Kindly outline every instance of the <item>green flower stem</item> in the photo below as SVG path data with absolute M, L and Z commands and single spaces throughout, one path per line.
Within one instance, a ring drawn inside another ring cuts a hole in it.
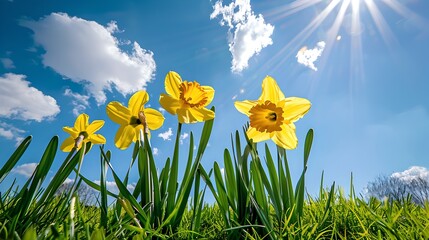
M 177 190 L 178 167 L 179 154 L 180 138 L 180 136 L 182 127 L 182 123 L 179 122 L 178 124 L 175 144 L 172 162 L 171 164 L 170 175 L 168 181 L 168 186 L 167 193 L 168 191 L 167 201 L 166 216 L 170 215 L 175 207 L 175 205 L 176 201 L 175 201 Z
M 77 188 L 77 184 L 80 173 L 81 168 L 86 150 L 86 144 L 83 144 L 82 148 L 81 150 L 84 154 L 81 155 L 81 157 L 79 157 L 79 160 L 77 169 L 75 179 L 72 185 L 71 192 L 73 193 Z M 77 147 L 75 146 L 72 151 L 74 150 L 75 152 L 77 149 Z M 82 136 L 81 134 L 80 136 Z M 71 197 L 70 195 L 69 197 Z

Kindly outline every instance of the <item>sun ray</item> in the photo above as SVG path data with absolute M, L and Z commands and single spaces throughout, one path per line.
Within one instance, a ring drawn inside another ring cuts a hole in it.
M 360 2 L 358 1 L 353 1 L 352 4 L 352 23 L 351 34 L 354 35 L 360 35 L 361 31 L 360 13 Z
M 287 44 L 279 51 L 275 55 L 275 56 L 268 61 L 264 64 L 263 64 L 261 68 L 265 68 L 268 66 L 275 70 L 282 66 L 286 60 L 297 52 L 299 48 L 301 48 L 304 41 L 320 26 L 333 10 L 342 0 L 332 0 L 312 21 L 302 30 Z M 283 60 L 278 61 L 279 57 Z M 274 66 L 273 63 L 276 61 L 277 62 Z
M 346 30 L 350 39 L 349 74 L 350 74 L 349 81 L 350 92 L 354 92 L 354 88 L 361 86 L 365 82 L 364 55 L 364 39 L 370 39 L 375 36 L 371 34 L 371 26 L 375 29 L 374 33 L 380 37 L 384 46 L 385 45 L 394 58 L 395 57 L 394 50 L 400 45 L 399 41 L 393 33 L 389 15 L 383 15 L 382 10 L 390 9 L 402 17 L 404 21 L 408 21 L 419 28 L 423 33 L 427 28 L 427 20 L 411 10 L 398 0 L 297 0 L 278 8 L 271 10 L 268 14 L 272 19 L 277 20 L 285 19 L 297 13 L 309 8 L 317 10 L 317 14 L 313 15 L 310 22 L 302 28 L 276 52 L 263 64 L 259 65 L 257 71 L 274 71 L 284 67 L 293 61 L 297 53 L 306 43 L 309 39 L 313 40 L 309 44 L 313 45 L 317 42 L 324 42 L 323 57 L 320 58 L 318 63 L 320 70 L 326 68 L 330 55 L 341 38 L 340 30 Z M 322 32 L 329 23 L 330 24 L 331 19 L 333 22 L 326 32 Z M 302 17 L 306 18 L 309 16 L 303 11 Z M 311 37 L 317 34 L 316 39 Z M 299 19 L 296 23 L 302 23 Z M 313 66 L 313 70 L 318 69 Z
M 337 14 L 333 24 L 327 32 L 326 45 L 325 49 L 324 50 L 324 55 L 330 56 L 329 55 L 332 48 L 332 47 L 338 36 L 339 30 L 342 25 L 345 16 L 348 8 L 349 8 L 351 0 L 343 0 L 340 9 Z M 328 58 L 322 58 L 325 60 L 320 62 L 321 67 L 323 68 L 323 67 L 326 63 Z
M 282 19 L 283 19 L 288 16 L 292 15 L 312 6 L 317 4 L 323 0 L 298 0 L 289 4 L 277 9 L 270 12 L 267 16 L 272 16 L 279 15 L 273 19 L 275 20 Z
M 349 85 L 348 83 L 349 91 L 349 102 L 352 103 L 354 102 L 354 94 L 358 86 L 364 81 L 365 77 L 365 72 L 363 58 L 362 35 L 362 28 L 360 16 L 360 5 L 358 1 L 352 1 L 351 24 L 350 54 L 349 65 Z M 355 110 L 351 110 L 351 119 L 354 119 Z M 353 109 L 354 104 L 349 104 Z
M 405 18 L 411 21 L 417 26 L 422 29 L 426 29 L 428 25 L 427 21 L 417 14 L 412 11 L 396 0 L 382 0 L 383 4 L 384 3 L 400 15 Z
M 350 78 L 352 82 L 349 87 L 351 88 L 350 90 L 352 93 L 353 83 L 356 80 L 362 80 L 364 71 L 363 70 L 363 56 L 362 39 L 361 35 L 362 31 L 360 16 L 360 1 L 352 1 L 351 32 L 351 37 L 350 60 Z
M 365 0 L 365 3 L 376 26 L 381 35 L 381 36 L 386 44 L 390 49 L 393 49 L 393 44 L 397 45 L 396 44 L 396 40 L 390 28 L 374 1 L 372 0 Z

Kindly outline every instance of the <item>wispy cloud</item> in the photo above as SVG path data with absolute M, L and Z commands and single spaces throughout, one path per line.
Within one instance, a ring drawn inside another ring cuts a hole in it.
M 429 181 L 429 170 L 424 167 L 418 166 L 413 166 L 408 169 L 402 172 L 396 172 L 391 175 L 391 177 L 400 179 L 401 180 L 406 182 L 410 182 L 412 181 L 420 178 Z
M 112 181 L 106 181 L 106 186 L 107 190 L 113 193 L 118 194 L 119 192 L 119 190 L 116 184 L 116 182 Z M 135 187 L 135 184 L 127 184 L 127 188 L 130 192 L 134 191 Z M 100 185 L 100 180 L 94 180 L 93 182 L 99 185 Z
M 28 163 L 17 166 L 10 171 L 13 173 L 15 173 L 21 175 L 28 178 L 29 177 L 32 175 L 38 164 L 39 163 Z
M 260 53 L 262 49 L 272 44 L 271 34 L 272 35 L 275 27 L 270 24 L 267 24 L 261 14 L 255 15 L 251 8 L 250 0 L 236 0 L 227 5 L 223 5 L 221 0 L 217 1 L 213 7 L 213 11 L 210 16 L 211 19 L 216 18 L 218 16 L 222 16 L 220 23 L 222 26 L 227 25 L 229 28 L 228 34 L 229 50 L 233 56 L 231 71 L 238 73 L 247 68 L 249 59 Z
M 189 135 L 188 133 L 184 133 L 180 135 L 180 144 L 183 144 L 185 139 L 186 139 L 190 136 Z
M 237 97 L 245 92 L 245 89 L 241 88 L 239 91 L 239 94 L 235 94 L 232 98 L 232 100 L 238 99 L 237 98 Z
M 0 136 L 1 136 L 7 139 L 13 139 L 14 135 L 11 130 L 7 130 L 5 129 L 0 127 Z
M 25 120 L 34 120 L 38 122 L 48 118 L 52 118 L 60 112 L 60 109 L 56 101 L 53 97 L 47 95 L 35 88 L 30 86 L 30 82 L 25 80 L 26 76 L 11 73 L 7 73 L 0 77 L 0 117 Z
M 323 40 L 317 43 L 317 45 L 313 49 L 309 49 L 305 46 L 301 48 L 298 52 L 296 56 L 298 63 L 299 63 L 315 71 L 318 71 L 317 67 L 315 67 L 314 62 L 318 60 L 318 59 L 322 54 L 324 50 L 326 44 Z
M 157 156 L 159 153 L 159 149 L 155 147 L 152 149 L 153 155 Z
M 11 69 L 15 68 L 14 62 L 9 58 L 0 58 L 0 60 L 2 64 L 5 69 Z
M 111 35 L 119 30 L 115 22 L 111 22 L 107 26 L 103 26 L 94 21 L 90 21 L 76 17 L 71 17 L 64 13 L 53 13 L 37 21 L 21 21 L 21 25 L 30 29 L 34 32 L 34 39 L 36 43 L 44 48 L 45 52 L 42 56 L 44 65 L 50 67 L 60 74 L 70 79 L 75 82 L 83 84 L 88 91 L 95 99 L 99 105 L 106 101 L 105 91 L 111 91 L 113 88 L 124 95 L 131 93 L 144 88 L 149 81 L 153 78 L 156 67 L 152 52 L 144 49 L 136 42 L 133 43 L 133 50 L 130 54 L 120 49 L 120 45 L 124 42 Z
M 64 96 L 67 96 L 73 99 L 71 103 L 74 107 L 72 111 L 75 116 L 77 116 L 85 111 L 89 106 L 89 96 L 83 95 L 76 93 L 72 92 L 72 90 L 70 89 L 66 89 L 64 93 Z
M 20 129 L 17 128 L 9 124 L 2 122 L 0 122 L 0 136 L 10 140 L 13 140 L 17 143 L 14 145 L 18 146 L 21 143 L 24 138 L 23 135 L 25 132 L 24 130 Z
M 173 135 L 172 128 L 169 128 L 167 131 L 162 133 L 158 134 L 158 137 L 162 138 L 165 142 L 167 140 L 171 140 L 171 136 Z

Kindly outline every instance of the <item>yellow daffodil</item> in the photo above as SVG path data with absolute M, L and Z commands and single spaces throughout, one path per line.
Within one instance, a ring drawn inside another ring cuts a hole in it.
M 307 99 L 295 97 L 290 97 L 286 98 L 273 78 L 268 76 L 263 80 L 262 87 L 262 93 L 259 99 L 252 101 L 248 100 L 235 102 L 236 109 L 249 117 L 250 122 L 250 126 L 247 132 L 247 136 L 255 142 L 258 142 L 271 139 L 279 146 L 286 149 L 292 149 L 296 148 L 298 141 L 295 132 L 295 127 L 294 122 L 301 118 L 309 111 L 311 104 Z
M 62 144 L 60 149 L 65 152 L 70 152 L 73 148 L 80 149 L 82 145 L 88 142 L 95 144 L 104 144 L 107 140 L 100 134 L 95 134 L 95 132 L 99 130 L 104 124 L 104 120 L 96 120 L 89 124 L 89 116 L 86 114 L 80 114 L 77 118 L 75 122 L 74 127 L 63 127 L 64 131 L 70 134 L 70 137 L 65 140 Z
M 190 123 L 201 122 L 213 119 L 215 116 L 214 112 L 206 108 L 211 102 L 214 96 L 214 89 L 209 86 L 202 86 L 196 81 L 193 82 L 183 81 L 178 73 L 170 71 L 165 78 L 165 89 L 168 94 L 161 94 L 159 101 L 162 107 L 168 112 L 173 115 L 177 114 L 179 123 Z
M 115 146 L 122 150 L 128 148 L 131 142 L 136 142 L 139 138 L 140 134 L 140 130 L 144 130 L 150 136 L 149 130 L 155 130 L 161 127 L 164 121 L 163 115 L 158 111 L 151 108 L 144 108 L 144 104 L 149 101 L 149 97 L 146 91 L 141 90 L 137 92 L 130 97 L 127 108 L 120 103 L 115 101 L 109 103 L 106 108 L 107 115 L 113 122 L 118 123 L 120 127 L 116 134 L 114 141 L 115 141 Z

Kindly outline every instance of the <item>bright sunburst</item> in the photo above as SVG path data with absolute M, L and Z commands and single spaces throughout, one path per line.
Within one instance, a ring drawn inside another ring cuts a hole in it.
M 281 49 L 271 61 L 267 63 L 276 68 L 282 67 L 284 62 L 296 52 L 316 30 L 318 30 L 322 23 L 325 25 L 331 22 L 326 19 L 334 19 L 327 31 L 323 40 L 326 44 L 324 51 L 324 55 L 329 55 L 334 43 L 342 39 L 340 32 L 341 27 L 346 29 L 350 37 L 350 58 L 351 74 L 355 77 L 361 78 L 357 75 L 363 74 L 362 63 L 362 36 L 365 35 L 365 23 L 371 21 L 386 45 L 389 49 L 393 49 L 397 41 L 390 28 L 390 25 L 383 15 L 383 11 L 392 10 L 405 19 L 422 28 L 424 27 L 424 21 L 416 14 L 398 0 L 296 0 L 296 1 L 274 10 L 269 13 L 275 20 L 282 21 L 299 12 L 309 8 L 317 9 L 318 14 L 314 16 L 306 26 L 290 41 Z M 279 57 L 284 60 L 278 61 Z M 273 63 L 276 58 L 277 64 Z M 321 62 L 322 67 L 325 62 Z

